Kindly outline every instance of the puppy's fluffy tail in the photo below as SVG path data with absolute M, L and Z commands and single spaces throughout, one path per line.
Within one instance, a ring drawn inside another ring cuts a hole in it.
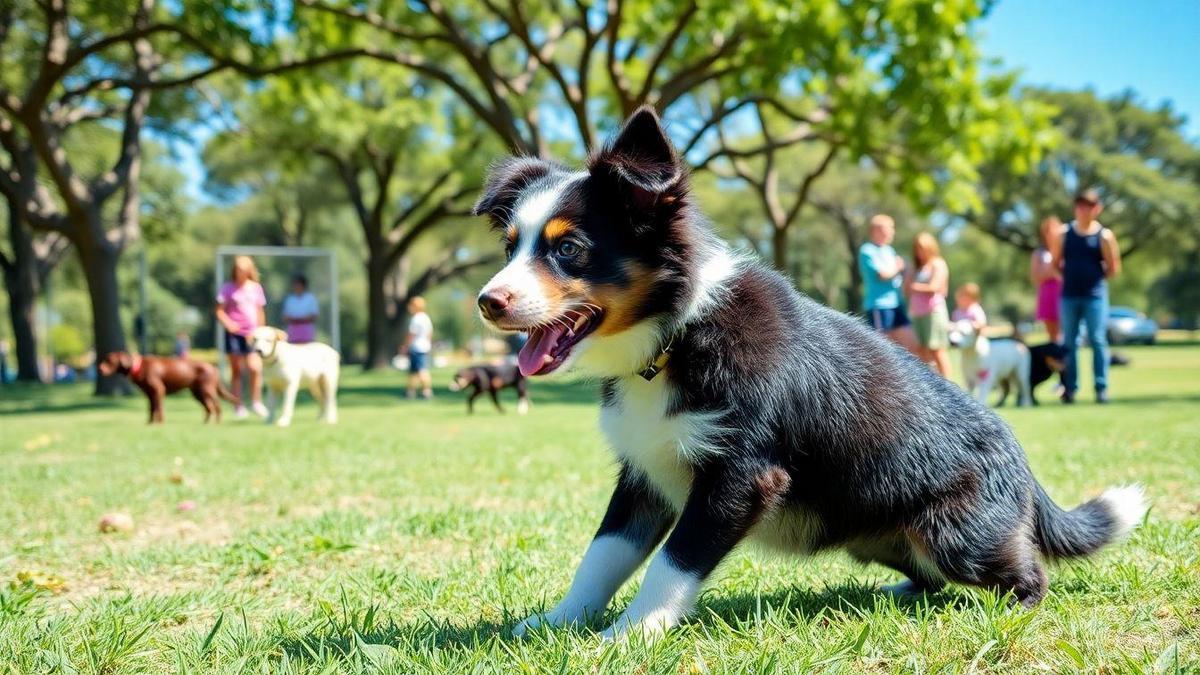
M 1053 557 L 1074 557 L 1090 554 L 1108 544 L 1121 540 L 1140 524 L 1149 508 L 1142 488 L 1136 485 L 1111 488 L 1095 498 L 1069 511 L 1065 511 L 1055 504 L 1040 485 L 1035 485 L 1035 520 L 1037 541 L 1043 554 Z
M 241 401 L 239 397 L 235 396 L 230 390 L 226 388 L 224 384 L 218 381 L 217 386 L 217 393 L 219 397 L 235 405 L 241 405 Z

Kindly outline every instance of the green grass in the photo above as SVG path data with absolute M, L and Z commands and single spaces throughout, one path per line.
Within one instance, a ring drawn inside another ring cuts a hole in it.
M 717 571 L 692 620 L 656 643 L 603 644 L 588 630 L 544 632 L 522 641 L 509 638 L 511 622 L 559 598 L 605 506 L 614 467 L 595 428 L 594 394 L 587 385 L 536 383 L 529 417 L 501 416 L 484 404 L 469 419 L 459 398 L 444 392 L 433 404 L 396 399 L 397 374 L 347 375 L 339 427 L 318 426 L 307 398 L 290 430 L 246 422 L 204 427 L 198 405 L 179 396 L 169 401 L 166 426 L 146 428 L 144 400 L 94 401 L 82 387 L 0 389 L 0 672 L 737 672 L 1196 671 L 1200 661 L 1200 347 L 1125 348 L 1134 365 L 1114 371 L 1114 405 L 1005 410 L 1039 477 L 1057 501 L 1069 506 L 1113 484 L 1142 481 L 1154 503 L 1147 524 L 1128 542 L 1089 560 L 1052 566 L 1050 596 L 1032 612 L 1013 608 L 990 594 L 956 587 L 918 601 L 894 602 L 873 590 L 897 577 L 885 568 L 858 566 L 839 553 L 804 560 L 740 549 Z M 100 534 L 96 522 L 108 511 L 127 511 L 136 521 L 131 533 Z M 622 608 L 636 588 L 635 581 L 613 603 Z M 177 512 L 182 500 L 195 500 L 195 511 Z

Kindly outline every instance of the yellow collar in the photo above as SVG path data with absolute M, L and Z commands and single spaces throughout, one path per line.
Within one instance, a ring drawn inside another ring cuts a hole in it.
M 665 368 L 669 361 L 676 342 L 682 339 L 686 332 L 685 327 L 681 325 L 671 334 L 666 344 L 658 353 L 638 374 L 647 381 L 651 381 Z

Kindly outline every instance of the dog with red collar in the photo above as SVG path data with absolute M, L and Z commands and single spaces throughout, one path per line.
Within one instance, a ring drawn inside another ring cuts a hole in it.
M 218 371 L 212 364 L 181 358 L 137 355 L 122 351 L 108 353 L 97 365 L 101 375 L 107 376 L 123 374 L 144 393 L 149 400 L 150 410 L 149 424 L 162 423 L 164 419 L 162 403 L 164 397 L 187 388 L 205 409 L 205 423 L 214 418 L 219 423 L 221 415 L 220 398 L 237 405 L 241 402 L 221 383 Z

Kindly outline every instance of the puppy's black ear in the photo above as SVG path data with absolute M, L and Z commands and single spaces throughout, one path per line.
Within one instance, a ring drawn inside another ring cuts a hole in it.
M 634 217 L 635 223 L 642 216 L 650 216 L 659 205 L 674 203 L 686 190 L 686 171 L 660 123 L 658 116 L 650 106 L 642 106 L 629 118 L 613 142 L 593 156 L 589 167 L 592 175 L 615 181 Z
M 552 164 L 541 159 L 530 157 L 509 157 L 494 164 L 489 170 L 481 196 L 472 209 L 473 215 L 490 215 L 502 220 L 508 215 L 518 195 L 526 188 L 539 179 L 549 174 L 553 168 Z

